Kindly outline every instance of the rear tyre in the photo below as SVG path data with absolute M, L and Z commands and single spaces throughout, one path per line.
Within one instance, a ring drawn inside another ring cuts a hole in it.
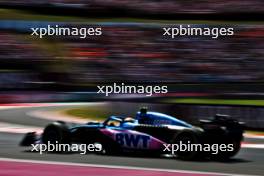
M 176 136 L 173 143 L 178 145 L 180 149 L 180 145 L 185 145 L 187 146 L 189 144 L 199 144 L 199 140 L 197 135 L 194 132 L 190 131 L 185 131 Z M 185 151 L 178 149 L 176 152 L 177 157 L 182 160 L 196 160 L 201 156 L 201 151 L 199 151 L 189 150 L 188 147 Z
M 241 141 L 237 140 L 232 140 L 229 142 L 225 144 L 228 145 L 232 144 L 232 149 L 234 150 L 230 151 L 219 151 L 219 153 L 215 156 L 216 155 L 212 155 L 212 158 L 214 158 L 218 160 L 227 160 L 231 158 L 237 154 L 240 150 L 241 146 Z

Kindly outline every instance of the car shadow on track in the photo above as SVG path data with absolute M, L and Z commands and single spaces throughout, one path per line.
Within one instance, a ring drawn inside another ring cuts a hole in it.
M 204 158 L 193 160 L 183 160 L 176 157 L 178 156 L 164 155 L 159 155 L 136 153 L 127 153 L 111 154 L 97 153 L 93 152 L 89 152 L 83 155 L 84 154 L 80 154 L 80 152 L 45 152 L 41 155 L 47 154 L 48 155 L 75 155 L 77 154 L 84 157 L 88 155 L 95 155 L 103 157 L 115 157 L 134 158 L 151 159 L 151 158 L 155 159 L 168 160 L 175 160 L 185 162 L 193 162 L 206 163 L 210 162 L 225 163 L 235 164 L 236 163 L 248 163 L 253 162 L 250 160 L 243 159 L 241 158 L 231 158 L 227 160 L 223 160 L 208 158 Z M 25 150 L 23 152 L 28 153 L 32 153 L 41 154 L 38 152 L 33 152 L 30 150 Z

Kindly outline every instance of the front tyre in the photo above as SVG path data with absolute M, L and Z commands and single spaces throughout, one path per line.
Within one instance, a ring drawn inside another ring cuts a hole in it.
M 70 144 L 71 142 L 70 137 L 70 133 L 68 128 L 66 124 L 61 122 L 56 122 L 49 124 L 44 130 L 44 131 L 42 135 L 42 142 L 45 144 L 49 144 L 47 143 L 53 144 L 57 144 L 55 143 L 62 144 Z

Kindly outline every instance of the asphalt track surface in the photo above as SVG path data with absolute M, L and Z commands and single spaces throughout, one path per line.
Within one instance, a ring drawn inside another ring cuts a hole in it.
M 238 155 L 237 155 L 232 159 L 226 162 L 212 161 L 183 161 L 172 158 L 157 158 L 137 156 L 112 156 L 93 154 L 81 155 L 76 153 L 74 154 L 56 154 L 52 153 L 40 155 L 39 153 L 31 153 L 28 148 L 19 147 L 18 145 L 24 134 L 19 134 L 4 132 L 0 132 L 0 158 L 25 159 L 44 161 L 50 161 L 82 163 L 117 166 L 127 166 L 148 168 L 163 169 L 182 170 L 193 171 L 210 172 L 235 174 L 248 175 L 264 175 L 263 170 L 264 172 L 264 150 L 260 149 L 242 148 Z M 51 121 L 31 117 L 27 115 L 29 111 L 38 110 L 57 110 L 66 107 L 61 106 L 59 107 L 36 107 L 12 109 L 0 110 L 0 122 L 10 123 L 30 126 L 43 127 Z M 263 140 L 247 139 L 245 142 L 259 142 L 263 143 Z

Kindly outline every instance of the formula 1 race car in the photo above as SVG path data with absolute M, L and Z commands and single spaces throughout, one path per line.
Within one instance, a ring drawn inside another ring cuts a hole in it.
M 191 144 L 201 145 L 205 144 L 212 145 L 232 145 L 232 150 L 222 150 L 213 154 L 209 151 L 187 150 L 175 150 L 174 155 L 183 160 L 192 160 L 203 157 L 210 158 L 228 159 L 238 153 L 243 136 L 243 124 L 233 119 L 226 115 L 217 115 L 211 120 L 200 120 L 200 127 L 197 127 L 168 115 L 156 112 L 148 112 L 146 108 L 142 108 L 136 115 L 134 118 L 129 117 L 111 116 L 102 123 L 96 122 L 88 122 L 87 124 L 70 126 L 64 122 L 58 121 L 50 124 L 46 127 L 41 135 L 36 135 L 36 133 L 28 133 L 21 142 L 21 146 L 31 146 L 32 144 L 39 143 L 45 144 L 50 143 L 73 144 L 101 144 L 104 153 L 109 153 L 111 154 L 123 152 L 136 152 L 161 154 L 172 154 L 171 152 L 174 145 Z

